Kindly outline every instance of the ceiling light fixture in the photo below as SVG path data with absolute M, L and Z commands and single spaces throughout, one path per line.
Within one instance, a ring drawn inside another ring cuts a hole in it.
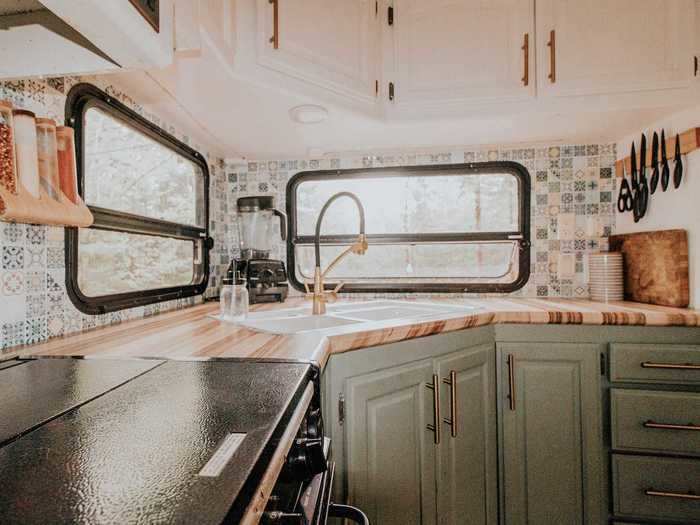
M 324 107 L 317 105 L 307 104 L 294 107 L 289 110 L 290 118 L 295 122 L 303 124 L 313 124 L 325 121 L 328 117 L 328 110 Z

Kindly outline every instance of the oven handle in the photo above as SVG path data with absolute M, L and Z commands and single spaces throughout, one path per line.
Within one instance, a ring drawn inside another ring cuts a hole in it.
M 349 519 L 352 522 L 361 525 L 370 525 L 370 522 L 365 513 L 355 507 L 339 504 L 331 503 L 329 507 L 329 517 Z

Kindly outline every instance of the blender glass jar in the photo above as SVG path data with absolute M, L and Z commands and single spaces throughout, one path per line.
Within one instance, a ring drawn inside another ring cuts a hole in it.
M 275 216 L 280 218 L 280 236 L 282 240 L 286 240 L 286 215 L 280 211 L 274 208 L 274 201 L 272 196 L 263 196 L 259 197 L 247 197 L 239 198 L 237 202 L 238 212 L 237 220 L 241 255 L 241 259 L 268 259 L 275 240 L 275 226 L 274 222 Z

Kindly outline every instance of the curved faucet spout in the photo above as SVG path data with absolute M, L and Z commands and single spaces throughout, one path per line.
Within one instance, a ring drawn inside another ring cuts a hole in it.
M 354 253 L 358 255 L 363 255 L 367 249 L 367 243 L 365 235 L 365 216 L 364 209 L 358 197 L 354 194 L 350 192 L 339 192 L 328 199 L 320 211 L 316 224 L 314 245 L 315 249 L 315 258 L 314 289 L 312 294 L 307 288 L 307 296 L 311 296 L 313 300 L 313 315 L 322 315 L 326 312 L 325 304 L 327 300 L 323 282 L 325 275 L 347 255 L 350 253 Z M 359 226 L 360 232 L 357 241 L 345 250 L 330 263 L 324 272 L 321 272 L 320 253 L 320 239 L 321 225 L 326 212 L 330 205 L 335 201 L 342 197 L 347 197 L 353 200 L 357 206 L 359 213 Z M 329 295 L 334 299 L 337 297 L 337 293 L 343 285 L 341 281 Z
M 360 200 L 354 193 L 348 192 L 339 192 L 330 197 L 323 206 L 320 212 L 316 223 L 315 234 L 315 266 L 320 268 L 320 239 L 321 225 L 326 212 L 330 205 L 338 199 L 344 197 L 351 198 L 355 203 L 359 212 L 359 230 L 360 235 L 365 235 L 365 215 L 363 206 Z

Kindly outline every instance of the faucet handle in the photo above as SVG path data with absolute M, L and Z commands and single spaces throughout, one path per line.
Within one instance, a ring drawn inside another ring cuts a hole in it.
M 328 298 L 328 302 L 334 302 L 338 300 L 338 293 L 340 290 L 345 284 L 345 282 L 341 281 L 335 287 L 332 291 L 328 292 L 326 292 L 326 294 Z
M 303 283 L 305 289 L 305 293 L 304 297 L 306 300 L 310 300 L 314 298 L 314 292 L 310 289 L 309 285 L 310 283 L 306 280 L 304 280 Z

